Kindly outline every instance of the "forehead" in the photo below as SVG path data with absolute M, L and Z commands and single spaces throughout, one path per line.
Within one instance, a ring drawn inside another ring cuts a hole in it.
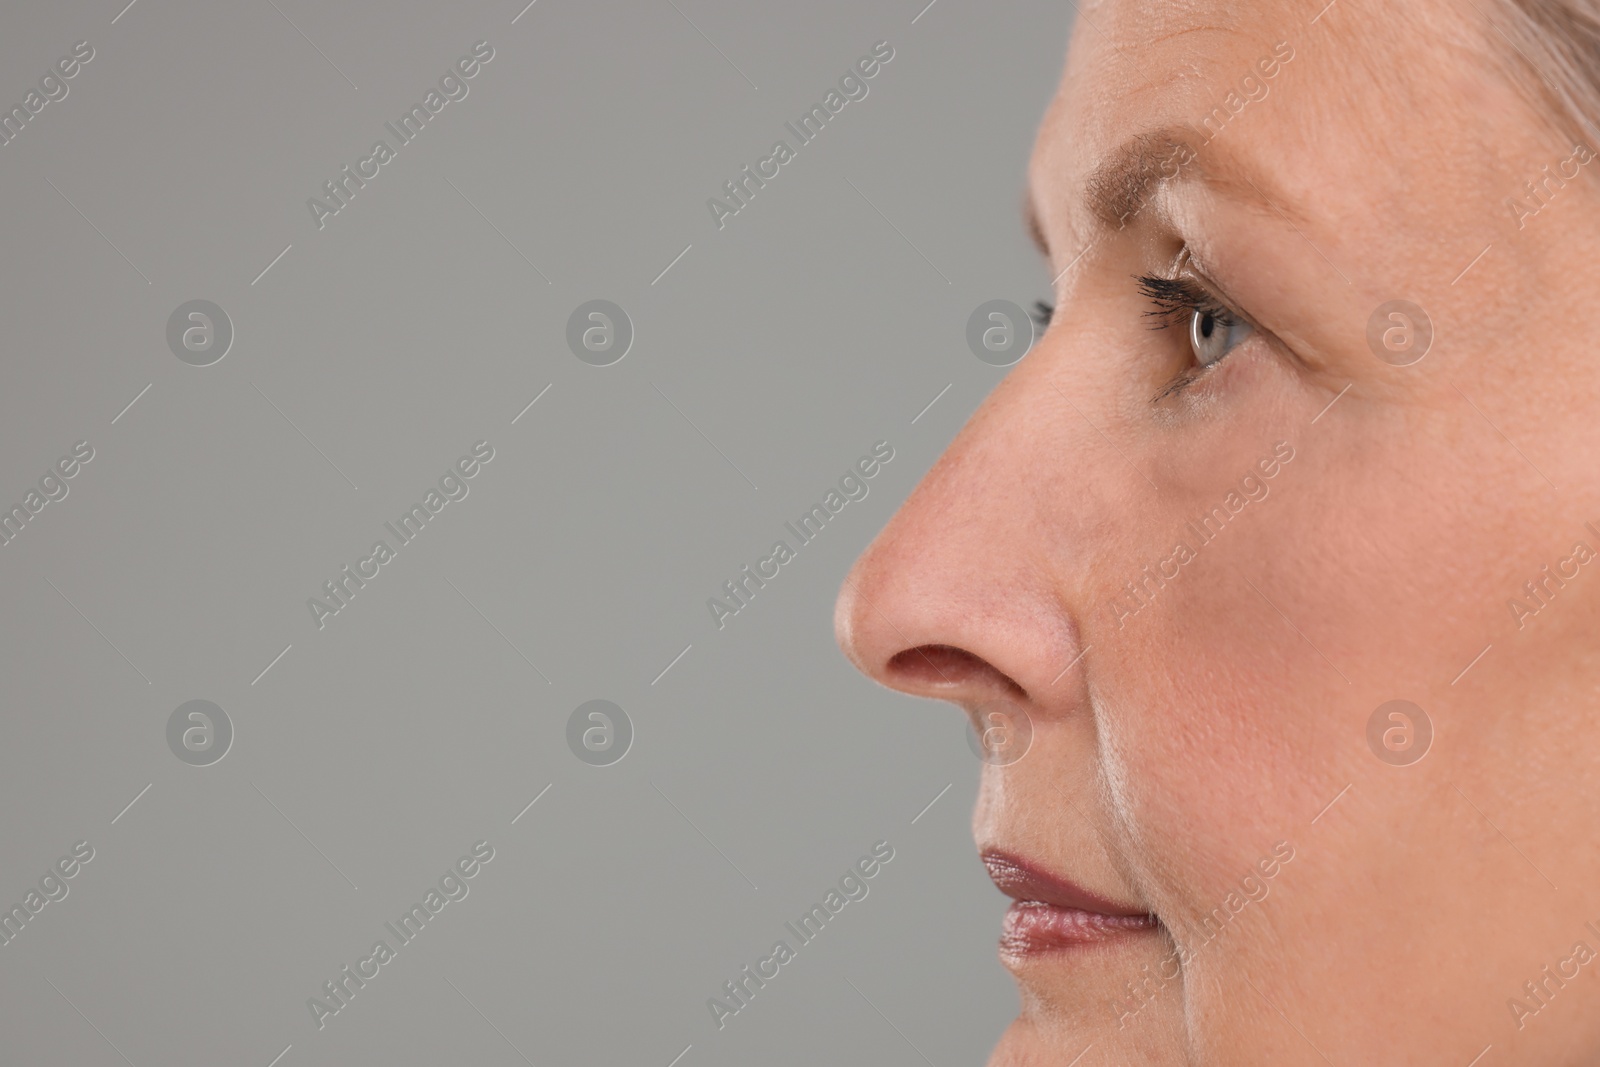
M 1170 131 L 1189 131 L 1208 173 L 1236 170 L 1262 175 L 1284 200 L 1299 205 L 1310 195 L 1325 212 L 1342 214 L 1389 195 L 1378 188 L 1401 172 L 1441 165 L 1464 148 L 1460 135 L 1465 102 L 1512 94 L 1509 83 L 1485 58 L 1490 53 L 1480 21 L 1443 0 L 1386 8 L 1381 18 L 1350 0 L 1218 2 L 1187 0 L 1106 0 L 1080 9 L 1061 86 L 1045 117 L 1029 170 L 1041 230 L 1082 232 L 1089 221 L 1083 200 L 1114 157 L 1128 155 L 1129 142 L 1142 138 L 1168 141 Z

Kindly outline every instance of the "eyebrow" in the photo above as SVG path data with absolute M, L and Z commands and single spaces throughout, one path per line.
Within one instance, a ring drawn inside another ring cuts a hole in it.
M 1182 167 L 1191 163 L 1199 156 L 1187 132 L 1177 128 L 1169 127 L 1136 134 L 1107 155 L 1095 168 L 1085 184 L 1084 203 L 1094 217 L 1111 226 L 1120 227 L 1126 219 L 1142 209 L 1161 181 L 1183 174 Z M 1167 170 L 1175 160 L 1182 160 L 1176 175 Z
M 1218 158 L 1205 168 L 1198 166 L 1199 148 L 1210 142 L 1196 139 L 1194 131 L 1186 127 L 1168 126 L 1137 133 L 1101 158 L 1084 183 L 1082 202 L 1090 216 L 1112 229 L 1121 229 L 1129 218 L 1141 211 L 1164 181 L 1197 177 L 1221 190 L 1249 196 L 1250 191 L 1276 211 L 1278 207 L 1256 183 L 1238 171 L 1240 178 L 1229 177 L 1227 173 L 1239 170 Z M 1035 198 L 1030 193 L 1023 215 L 1029 234 L 1042 253 L 1048 250 Z

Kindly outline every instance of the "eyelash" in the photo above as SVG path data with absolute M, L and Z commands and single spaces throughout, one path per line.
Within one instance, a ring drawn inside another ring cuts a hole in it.
M 1190 278 L 1182 277 L 1170 279 L 1147 275 L 1137 277 L 1140 292 L 1156 306 L 1144 314 L 1152 320 L 1151 329 L 1163 330 L 1176 325 L 1185 325 L 1198 315 L 1208 315 L 1214 319 L 1218 327 L 1226 329 L 1241 322 L 1241 317 L 1217 300 L 1213 294 Z M 1230 350 L 1208 365 L 1191 366 L 1182 371 L 1152 399 L 1154 403 L 1181 392 L 1228 357 Z
M 1159 330 L 1186 323 L 1189 317 L 1195 314 L 1209 314 L 1227 323 L 1233 323 L 1237 318 L 1229 309 L 1219 303 L 1210 293 L 1188 278 L 1167 279 L 1155 276 L 1139 276 L 1138 280 L 1140 294 L 1151 300 L 1155 307 L 1144 315 L 1157 321 L 1150 328 Z
M 1150 329 L 1161 330 L 1186 323 L 1196 314 L 1209 314 L 1225 327 L 1241 321 L 1240 316 L 1218 301 L 1209 291 L 1187 277 L 1172 279 L 1146 275 L 1136 277 L 1140 294 L 1149 299 L 1155 306 L 1143 314 L 1154 320 Z M 1228 357 L 1226 353 L 1210 365 L 1185 370 L 1153 399 L 1157 401 L 1180 392 L 1199 378 L 1203 372 L 1219 364 Z M 1056 305 L 1036 300 L 1034 318 L 1042 331 L 1051 326 Z

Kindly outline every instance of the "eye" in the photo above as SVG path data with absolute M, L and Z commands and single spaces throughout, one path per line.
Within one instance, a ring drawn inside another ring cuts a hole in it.
M 1152 276 L 1138 278 L 1140 290 L 1156 306 L 1145 314 L 1154 320 L 1151 328 L 1164 329 L 1174 326 L 1186 327 L 1191 356 L 1195 364 L 1203 370 L 1218 363 L 1253 332 L 1253 327 L 1241 316 L 1222 304 L 1206 289 L 1193 279 L 1186 277 L 1171 279 Z
M 1219 361 L 1250 334 L 1251 329 L 1249 325 L 1221 308 L 1195 307 L 1190 314 L 1190 342 L 1196 362 L 1203 366 L 1210 366 Z

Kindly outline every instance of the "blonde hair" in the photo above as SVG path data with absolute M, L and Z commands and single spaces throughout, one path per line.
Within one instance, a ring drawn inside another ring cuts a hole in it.
M 1600 0 L 1500 0 L 1496 28 L 1518 53 L 1525 69 L 1525 88 L 1549 111 L 1553 111 L 1558 125 L 1592 148 L 1600 141 Z

